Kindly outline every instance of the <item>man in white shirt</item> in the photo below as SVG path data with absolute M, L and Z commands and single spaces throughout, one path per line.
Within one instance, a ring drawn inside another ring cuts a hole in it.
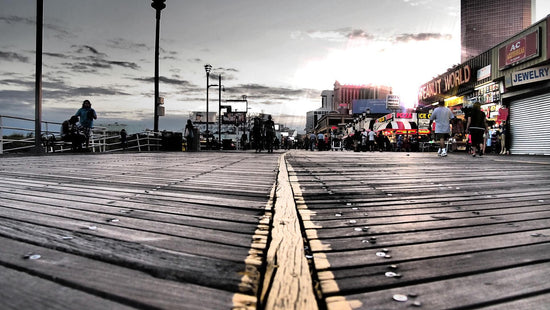
M 431 131 L 433 121 L 436 123 L 435 130 L 435 139 L 439 140 L 440 146 L 438 152 L 438 156 L 447 157 L 447 153 L 445 145 L 446 140 L 450 137 L 451 130 L 450 125 L 450 120 L 454 118 L 454 116 L 452 112 L 449 108 L 445 107 L 445 104 L 443 100 L 438 102 L 438 106 L 432 113 L 430 118 L 429 127 Z

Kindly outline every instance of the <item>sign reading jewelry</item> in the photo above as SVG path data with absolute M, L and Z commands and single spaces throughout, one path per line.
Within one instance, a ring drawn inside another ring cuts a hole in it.
M 511 78 L 511 85 L 514 86 L 531 83 L 550 79 L 550 66 L 541 66 L 543 67 L 538 67 L 519 71 L 512 73 Z

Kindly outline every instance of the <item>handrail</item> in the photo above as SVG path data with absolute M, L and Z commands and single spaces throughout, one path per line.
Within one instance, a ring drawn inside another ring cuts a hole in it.
M 112 152 L 128 150 L 141 152 L 143 151 L 160 150 L 161 141 L 160 134 L 149 131 L 128 135 L 127 144 L 126 149 L 122 146 L 119 133 L 108 135 L 107 127 L 93 127 L 90 142 L 90 152 Z M 19 152 L 29 152 L 34 149 L 35 145 L 34 132 L 34 119 L 14 116 L 0 115 L 0 154 Z M 71 151 L 71 146 L 60 139 L 60 131 L 62 123 L 47 121 L 42 121 L 43 128 L 42 135 L 42 141 L 45 152 L 66 152 Z M 19 134 L 23 133 L 24 137 L 20 139 L 15 139 L 5 136 L 7 130 L 13 134 Z M 9 121 L 22 122 L 25 124 L 4 124 Z M 53 130 L 51 126 L 56 126 L 57 130 Z

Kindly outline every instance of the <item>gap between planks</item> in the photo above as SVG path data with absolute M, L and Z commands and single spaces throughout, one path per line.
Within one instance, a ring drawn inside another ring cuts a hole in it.
M 260 296 L 264 309 L 319 309 L 314 291 L 313 283 L 308 262 L 305 256 L 304 241 L 293 193 L 289 179 L 285 157 L 285 153 L 279 157 L 279 169 L 275 191 L 274 208 L 271 232 L 271 241 L 267 249 L 265 274 L 262 292 Z

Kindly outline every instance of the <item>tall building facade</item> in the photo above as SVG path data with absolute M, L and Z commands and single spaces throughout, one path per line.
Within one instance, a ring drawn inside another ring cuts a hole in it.
M 337 111 L 341 114 L 351 114 L 353 101 L 363 99 L 386 99 L 387 95 L 392 94 L 392 88 L 388 86 L 366 85 L 343 85 L 336 81 L 334 85 L 334 99 L 332 105 L 332 110 Z
M 461 61 L 463 62 L 480 54 L 530 26 L 535 15 L 535 0 L 461 0 Z

